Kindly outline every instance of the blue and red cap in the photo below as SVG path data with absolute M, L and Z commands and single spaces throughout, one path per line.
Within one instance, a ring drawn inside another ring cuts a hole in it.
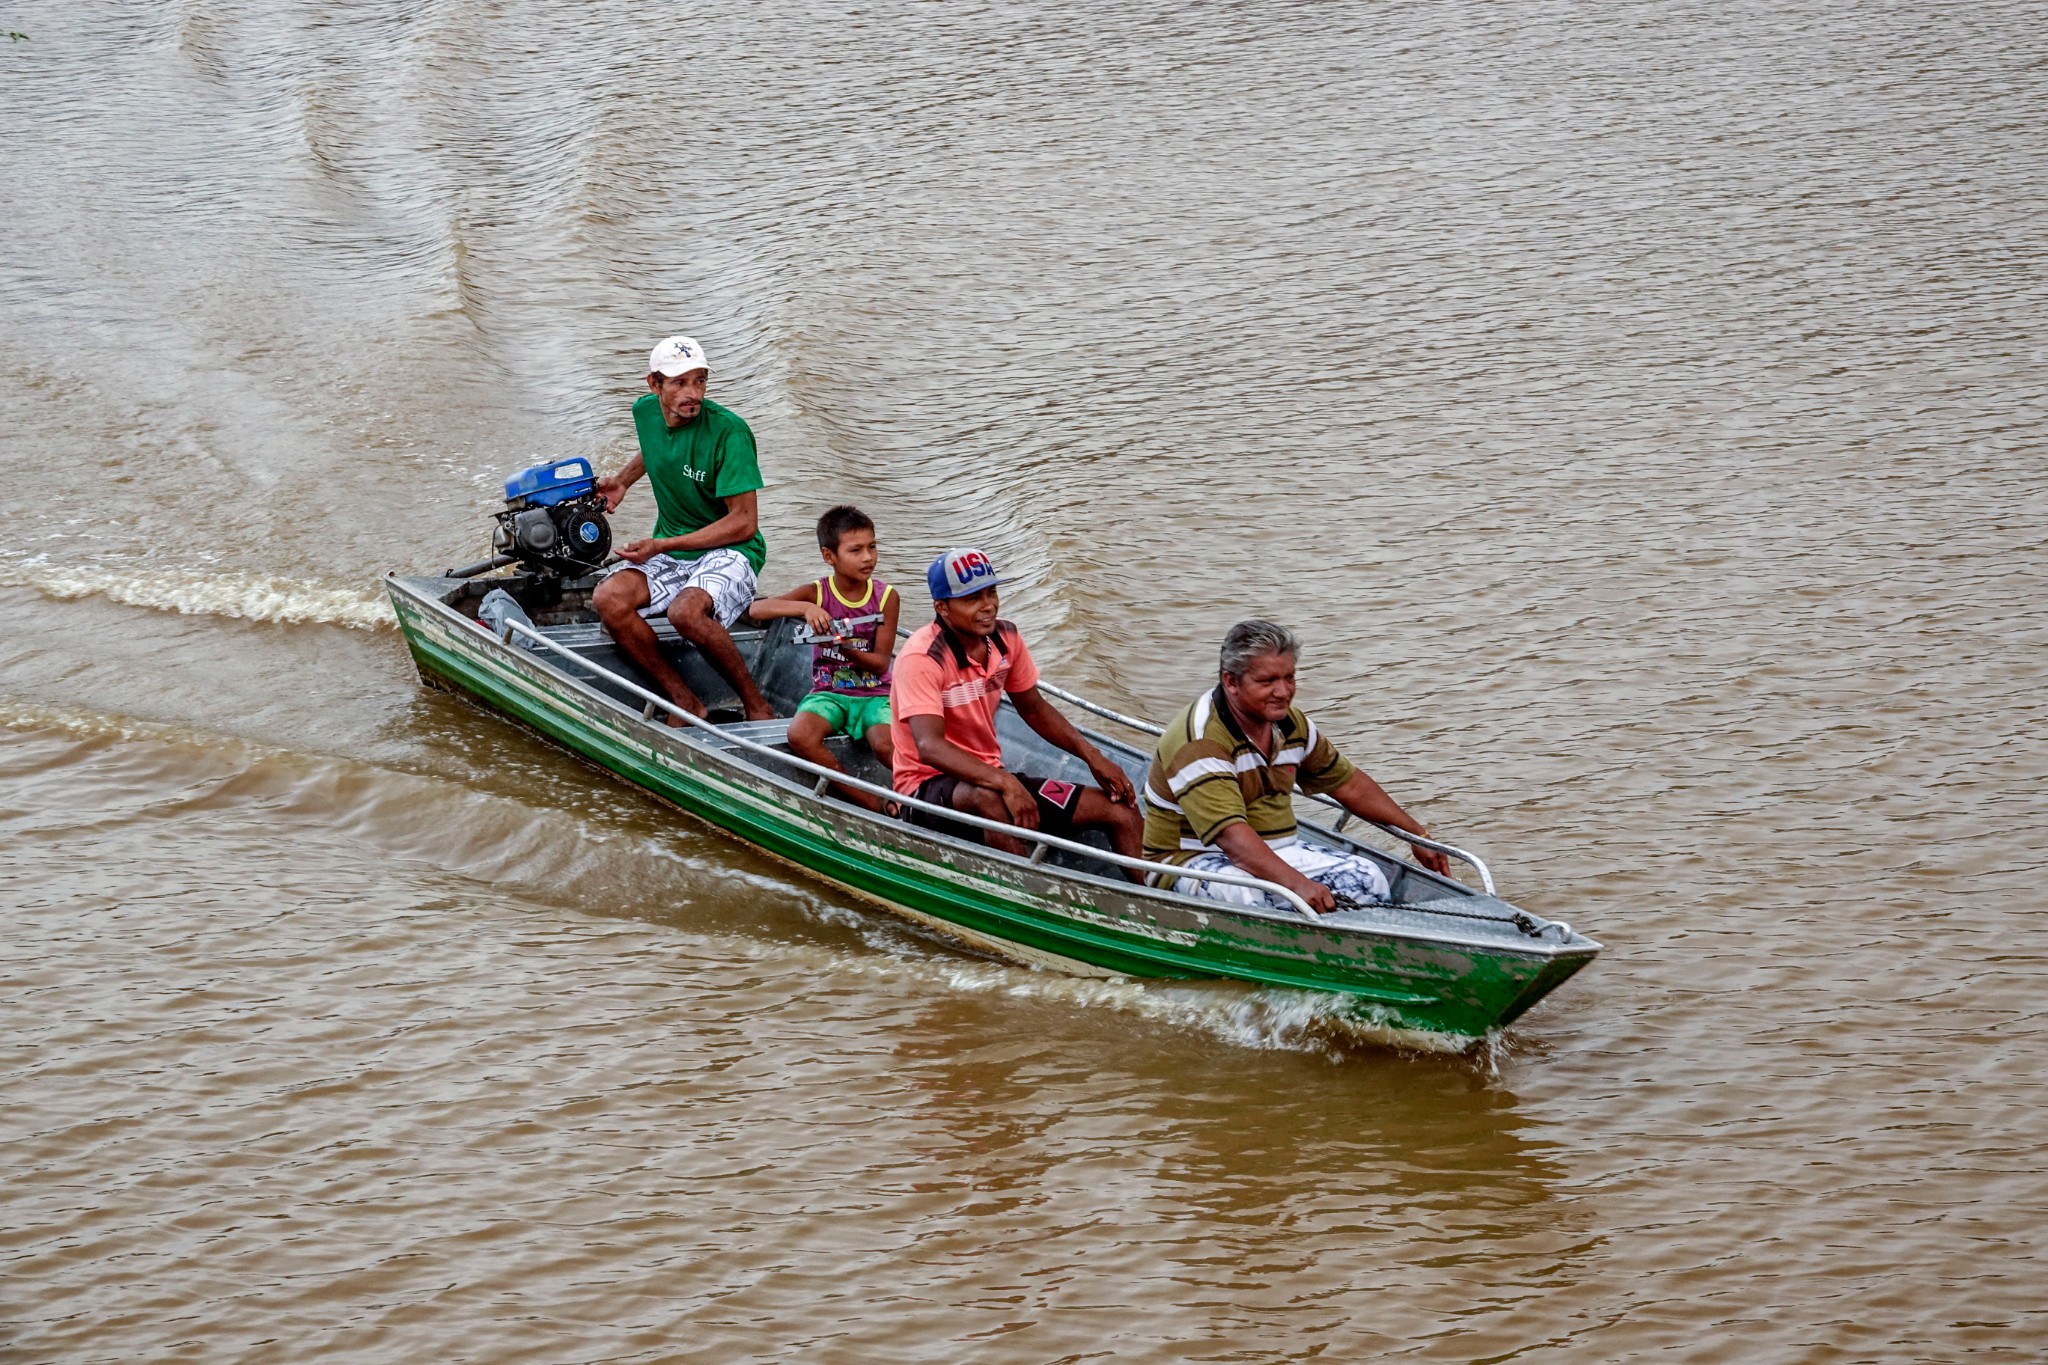
M 927 582 L 931 597 L 936 602 L 974 594 L 1004 582 L 987 554 L 972 548 L 955 548 L 942 555 L 931 564 L 927 571 Z

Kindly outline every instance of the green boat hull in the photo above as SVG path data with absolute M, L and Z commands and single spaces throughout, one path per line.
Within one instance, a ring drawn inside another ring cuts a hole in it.
M 1453 923 L 1449 933 L 1370 932 L 1275 914 L 1246 912 L 997 854 L 816 796 L 812 788 L 693 740 L 693 733 L 657 725 L 532 651 L 512 647 L 437 599 L 432 589 L 451 580 L 387 579 L 401 630 L 423 680 L 465 694 L 641 788 L 783 860 L 977 949 L 1031 965 L 1087 974 L 1170 979 L 1227 979 L 1268 987 L 1340 994 L 1363 1022 L 1463 1045 L 1504 1027 L 1592 959 L 1600 946 L 1587 939 L 1517 944 L 1493 926 Z

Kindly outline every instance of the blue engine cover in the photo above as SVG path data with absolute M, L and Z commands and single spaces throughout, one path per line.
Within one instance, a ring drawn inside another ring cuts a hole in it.
M 551 506 L 590 494 L 594 491 L 595 481 L 591 466 L 587 458 L 575 457 L 528 469 L 506 481 L 505 489 L 507 501 L 523 505 Z

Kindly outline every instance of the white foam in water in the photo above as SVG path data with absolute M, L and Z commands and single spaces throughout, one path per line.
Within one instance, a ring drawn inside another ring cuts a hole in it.
M 907 976 L 924 986 L 935 980 L 953 991 L 1044 1001 L 1074 1009 L 1109 1010 L 1174 1028 L 1203 1032 L 1231 1045 L 1257 1050 L 1300 1052 L 1338 1059 L 1355 1048 L 1384 1048 L 1435 1053 L 1461 1053 L 1478 1040 L 1387 1026 L 1361 1014 L 1356 1001 L 1331 993 L 1144 982 L 1126 978 L 1085 978 L 994 963 L 894 957 L 851 959 L 837 956 L 831 965 L 834 972 L 897 979 Z
M 153 572 L 145 568 L 46 565 L 32 560 L 0 567 L 0 585 L 29 587 L 60 601 L 97 597 L 123 604 L 195 615 L 212 615 L 281 623 L 319 622 L 359 629 L 374 629 L 395 624 L 389 602 L 376 589 L 330 587 L 296 579 L 196 570 Z
M 161 723 L 134 721 L 124 717 L 51 705 L 9 701 L 0 704 L 0 728 L 52 732 L 76 739 L 124 741 L 162 741 L 175 739 L 182 733 L 175 728 Z
M 1005 969 L 1006 980 L 991 987 L 1015 996 L 1043 998 L 1082 1008 L 1111 1009 L 1151 1021 L 1207 1033 L 1227 1043 L 1247 1049 L 1304 1052 L 1338 1058 L 1351 1049 L 1363 1047 L 1446 1053 L 1464 1052 L 1471 1044 L 1470 1039 L 1394 1027 L 1362 1015 L 1357 1001 L 1339 994 L 1271 989 L 1242 990 L 1224 986 L 1202 986 L 1064 977 L 1057 974 Z M 954 976 L 948 983 L 960 989 L 976 989 L 975 983 Z

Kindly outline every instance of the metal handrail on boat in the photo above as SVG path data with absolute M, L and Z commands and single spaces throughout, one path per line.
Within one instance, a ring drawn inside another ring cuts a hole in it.
M 1208 882 L 1243 886 L 1278 895 L 1311 921 L 1320 918 L 1299 895 L 1280 885 L 1247 874 L 1193 871 L 1187 868 L 1128 857 L 1070 840 L 979 817 L 912 797 L 722 730 L 711 722 L 687 712 L 670 701 L 581 656 L 517 620 L 505 620 L 499 638 L 508 644 L 514 632 L 574 661 L 579 666 L 684 720 L 687 725 L 702 727 L 718 737 L 720 742 L 757 752 L 777 762 L 820 777 L 813 794 L 822 795 L 831 784 L 854 788 L 950 820 L 1035 844 L 1029 863 L 1038 864 L 1048 849 L 1058 849 L 1116 866 Z
M 1038 689 L 1104 718 L 1115 721 L 1135 730 L 1157 737 L 1163 735 L 1165 728 L 1144 720 L 1124 714 L 1046 682 L 1041 678 L 1037 685 Z
M 1473 867 L 1478 874 L 1486 894 L 1497 896 L 1496 886 L 1489 868 L 1478 856 L 1460 848 L 1377 821 L 1364 821 L 1405 842 L 1435 850 L 1457 858 Z M 1163 735 L 1164 728 L 1142 719 L 1124 714 L 1041 680 L 1037 685 L 1039 690 L 1094 714 L 1155 737 Z M 1303 793 L 1312 800 L 1341 812 L 1341 817 L 1333 828 L 1339 834 L 1355 814 L 1327 796 Z

